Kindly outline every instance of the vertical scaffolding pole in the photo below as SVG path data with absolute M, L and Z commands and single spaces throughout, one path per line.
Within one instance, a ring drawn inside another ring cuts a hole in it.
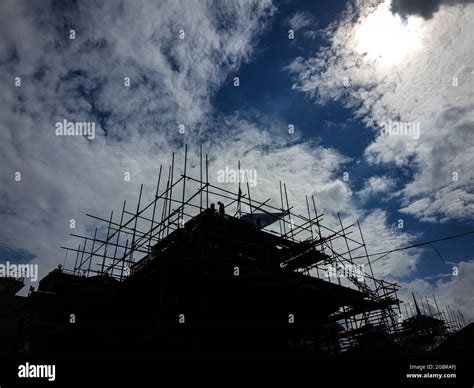
M 165 220 L 167 215 L 168 201 L 169 190 L 171 174 L 171 167 L 169 167 L 168 179 L 167 182 L 164 200 L 163 203 L 162 213 L 161 222 L 159 223 L 163 224 L 164 220 Z M 160 234 L 162 239 L 165 237 L 165 231 L 166 229 L 164 225 L 158 232 L 159 236 Z
M 202 161 L 203 163 L 202 156 L 202 143 L 200 146 L 200 213 L 202 212 L 203 202 L 202 194 L 203 184 L 203 172 Z
M 91 254 L 89 257 L 88 274 L 89 275 L 90 273 L 91 265 L 93 258 L 94 250 L 97 234 L 97 226 L 95 229 L 93 241 L 92 247 Z
M 101 268 L 100 274 L 103 275 L 104 273 L 105 262 L 106 258 L 108 242 L 109 238 L 111 225 L 113 216 L 113 211 L 111 211 L 111 215 L 109 220 L 107 232 L 107 236 L 105 242 L 103 258 Z
M 67 256 L 69 250 L 67 248 L 65 251 L 65 255 L 63 265 L 63 269 L 66 268 L 66 264 Z
M 159 173 L 156 190 L 155 193 L 155 197 L 153 207 L 152 217 L 150 233 L 149 241 L 148 245 L 149 251 L 151 248 L 152 232 L 154 228 L 154 222 L 157 204 L 159 196 L 159 189 L 162 171 L 162 165 L 160 165 Z
M 170 185 L 169 194 L 169 201 L 168 216 L 172 215 L 171 214 L 172 196 L 173 190 L 174 170 L 174 165 L 175 155 L 173 151 L 172 156 L 171 175 Z M 171 221 L 171 219 L 169 219 L 167 223 L 167 236 L 169 233 L 169 228 Z
M 281 209 L 283 213 L 283 218 L 282 216 L 283 222 L 283 229 L 285 236 L 286 234 L 286 221 L 285 219 L 286 215 L 285 213 L 283 199 L 282 184 L 281 180 L 279 181 L 280 187 L 280 191 L 281 205 Z
M 318 234 L 320 241 L 322 238 L 321 229 L 320 225 L 318 212 L 316 207 L 315 202 L 314 195 L 312 195 L 312 201 L 315 214 L 316 220 L 316 224 L 318 228 Z M 324 243 L 322 246 L 321 246 L 323 254 L 325 253 Z
M 448 315 L 450 318 L 451 322 L 452 322 L 455 329 L 457 329 L 457 323 L 455 319 L 454 320 L 452 312 L 448 304 L 446 306 L 448 314 Z
M 238 171 L 237 169 L 238 175 L 238 193 L 241 193 L 241 183 L 240 174 L 241 170 L 240 165 L 240 160 L 238 160 Z M 240 218 L 241 216 L 241 204 L 240 197 L 238 197 L 237 208 L 237 212 L 239 215 Z
M 441 315 L 438 304 L 437 303 L 436 299 L 434 294 L 433 293 L 433 297 L 435 304 L 437 310 L 439 315 Z
M 423 310 L 423 314 L 426 315 L 427 315 L 426 312 L 425 308 L 422 297 L 421 299 L 420 299 Z
M 123 227 L 123 219 L 125 211 L 126 201 L 124 201 L 123 207 L 120 220 L 119 228 L 117 232 L 117 238 L 115 246 L 114 255 L 114 264 L 116 257 L 118 248 L 120 236 L 122 227 Z
M 363 245 L 370 271 L 372 279 L 373 279 L 374 286 L 374 290 L 376 293 L 377 296 L 378 294 L 378 290 L 374 275 L 373 270 L 367 248 L 365 241 L 360 224 L 358 220 L 357 219 L 357 223 L 359 230 L 360 234 Z
M 337 214 L 339 221 L 342 233 L 346 246 L 348 254 L 350 259 L 350 263 L 353 264 L 353 261 L 350 248 L 348 244 L 348 242 L 344 228 L 342 222 L 341 218 L 339 213 L 337 213 Z
M 425 296 L 425 298 L 427 305 L 430 315 L 431 316 L 433 316 L 429 302 L 428 298 Z
M 88 239 L 86 236 L 85 240 L 82 253 L 81 256 L 80 264 L 79 269 L 83 268 L 82 267 L 84 254 L 85 253 L 85 249 Z
M 308 217 L 310 225 L 311 235 L 311 240 L 314 241 L 313 224 L 313 222 L 311 216 L 309 204 L 308 198 L 307 194 L 305 197 L 306 201 Z M 319 270 L 317 265 L 316 266 L 317 276 L 319 279 Z
M 208 191 L 209 186 L 208 171 L 208 156 L 206 153 L 206 207 L 208 210 L 209 206 L 209 189 Z
M 247 172 L 246 171 L 247 182 L 246 180 L 247 191 L 249 199 L 249 208 L 250 214 L 253 214 L 252 202 L 251 201 L 250 187 L 249 185 Z M 239 188 L 239 203 L 241 200 L 241 192 Z
M 77 252 L 75 262 L 75 264 L 73 274 L 75 275 L 77 269 L 77 265 L 80 249 L 80 243 L 77 250 Z
M 141 201 L 143 186 L 143 184 L 141 184 L 140 188 L 139 199 L 137 205 L 137 207 L 135 217 L 135 222 L 133 230 L 132 244 L 131 247 L 132 253 L 131 251 L 130 258 L 132 262 L 133 260 L 133 253 L 135 249 L 136 227 L 137 228 L 138 217 Z
M 333 246 L 332 242 L 332 238 L 331 240 L 330 238 L 329 243 L 331 251 L 331 257 L 333 261 L 333 264 L 335 261 L 336 265 L 336 271 L 338 270 L 337 265 L 337 259 L 335 255 L 334 254 Z M 341 285 L 341 280 L 339 276 L 336 276 L 338 284 Z M 332 282 L 330 280 L 328 281 Z M 330 279 L 330 277 L 328 278 Z
M 306 195 L 305 197 L 307 209 L 308 218 L 309 222 L 311 235 L 311 239 L 314 240 L 313 228 L 313 224 L 311 216 L 309 207 L 308 196 Z
M 441 314 L 442 318 L 445 323 L 447 331 L 450 332 L 451 332 L 451 326 L 449 320 L 445 311 L 443 310 L 441 310 Z
M 465 326 L 467 325 L 464 315 L 463 316 L 462 312 L 460 312 L 460 317 L 461 315 L 463 325 Z
M 187 163 L 187 143 L 185 146 L 185 152 L 184 167 L 183 186 L 182 195 L 181 214 L 181 218 L 178 222 L 178 227 L 184 226 L 184 211 L 185 193 L 186 183 Z
M 460 325 L 461 330 L 464 326 L 464 325 L 461 314 L 460 310 L 458 308 L 457 313 L 458 320 L 460 324 Z
M 289 203 L 286 186 L 286 184 L 284 184 L 284 191 L 286 200 L 287 210 L 290 222 L 290 229 L 292 237 L 292 240 L 295 241 L 294 238 L 293 222 L 291 217 Z
M 459 325 L 459 321 L 454 310 L 450 310 L 452 311 L 453 318 L 456 324 L 457 329 L 460 330 L 461 328 L 460 323 Z
M 127 252 L 129 240 L 127 238 L 124 250 L 124 255 L 123 255 L 121 271 L 120 277 L 121 281 L 124 277 L 123 274 L 124 274 L 125 264 L 125 259 L 127 256 Z
M 459 309 L 457 311 L 458 320 L 460 324 L 460 328 L 462 328 L 464 326 L 463 323 L 461 313 Z

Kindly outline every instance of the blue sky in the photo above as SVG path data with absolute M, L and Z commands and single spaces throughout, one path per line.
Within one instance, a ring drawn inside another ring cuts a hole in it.
M 289 44 L 282 44 L 282 37 L 287 36 L 289 27 L 288 18 L 298 12 L 304 12 L 313 17 L 315 25 L 319 29 L 325 28 L 339 16 L 347 3 L 346 1 L 328 1 L 308 2 L 279 3 L 279 10 L 270 29 L 261 38 L 252 61 L 244 65 L 236 72 L 229 75 L 226 81 L 213 98 L 213 103 L 219 113 L 229 114 L 238 111 L 253 111 L 279 118 L 284 123 L 293 124 L 302 137 L 309 140 L 317 138 L 323 146 L 334 148 L 355 160 L 341 171 L 349 171 L 351 175 L 351 187 L 355 190 L 361 190 L 366 180 L 374 175 L 383 173 L 396 178 L 402 187 L 412 176 L 410 169 L 387 166 L 374 166 L 365 162 L 363 156 L 365 148 L 375 139 L 375 134 L 359 119 L 354 116 L 352 111 L 336 101 L 321 107 L 317 106 L 306 96 L 292 88 L 293 81 L 286 68 L 296 56 L 316 53 L 323 42 L 319 39 L 307 39 L 301 34 L 296 33 L 295 40 Z M 383 195 L 373 197 L 363 205 L 367 208 L 383 208 L 389 213 L 389 222 L 396 224 L 399 219 L 403 218 L 406 230 L 421 235 L 413 243 L 435 240 L 441 237 L 460 234 L 474 229 L 472 220 L 454 220 L 440 224 L 421 222 L 415 217 L 400 213 L 400 201 L 388 199 Z M 456 262 L 471 258 L 474 241 L 472 235 L 435 244 L 445 260 Z M 414 278 L 452 272 L 452 266 L 443 262 L 431 247 L 419 251 L 421 259 L 418 267 L 410 276 Z M 240 78 L 240 86 L 235 88 L 232 81 L 236 75 Z
M 217 170 L 241 162 L 259 173 L 256 196 L 278 198 L 278 179 L 286 181 L 293 204 L 305 211 L 304 195 L 314 195 L 331 225 L 339 212 L 347 222 L 361 221 L 371 253 L 474 230 L 474 205 L 472 157 L 474 150 L 472 19 L 474 8 L 472 3 L 436 1 L 430 10 L 423 1 L 414 1 L 411 9 L 404 9 L 403 2 L 390 0 L 350 1 L 242 1 L 228 2 L 182 1 L 64 2 L 46 1 L 40 6 L 32 1 L 4 1 L 1 6 L 0 78 L 6 87 L 1 91 L 1 198 L 0 251 L 3 260 L 29 260 L 39 262 L 42 275 L 64 260 L 58 247 L 69 242 L 68 220 L 75 218 L 80 233 L 93 230 L 94 225 L 83 214 L 90 212 L 105 216 L 111 208 L 119 209 L 122 199 L 134 200 L 140 183 L 145 183 L 145 196 L 151 192 L 159 163 L 168 164 L 171 151 L 181 154 L 185 143 L 189 144 L 191 161 L 196 164 L 200 144 L 211 156 L 212 181 Z M 474 317 L 474 295 L 469 289 L 474 278 L 473 235 L 435 244 L 444 259 L 459 264 L 458 277 L 436 277 L 451 273 L 451 265 L 444 264 L 431 247 L 388 255 L 376 265 L 379 276 L 401 282 L 404 298 L 413 291 L 421 295 L 436 293 L 441 301 L 458 307 L 468 316 Z M 54 133 L 55 123 L 64 119 L 96 122 L 96 139 L 57 137 Z M 421 137 L 382 135 L 381 124 L 390 120 L 420 124 Z M 131 172 L 131 183 L 124 183 L 123 172 Z M 22 172 L 22 182 L 13 181 L 15 172 Z M 177 131 L 179 124 L 187 127 L 184 135 Z M 295 125 L 295 134 L 288 134 L 289 124 Z M 233 86 L 234 77 L 239 77 L 240 87 Z M 21 77 L 21 86 L 15 86 L 15 77 Z M 294 30 L 294 39 L 287 38 L 290 29 Z M 124 86 L 125 77 L 130 78 L 130 87 Z M 401 218 L 405 228 L 396 228 Z M 77 36 L 70 39 L 71 28 Z

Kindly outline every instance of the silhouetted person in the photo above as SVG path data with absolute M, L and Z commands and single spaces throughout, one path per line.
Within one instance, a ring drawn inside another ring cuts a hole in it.
M 220 216 L 224 216 L 225 214 L 225 207 L 223 203 L 219 201 L 218 200 L 219 210 L 219 214 Z
M 216 210 L 215 208 L 215 204 L 213 203 L 212 202 L 210 206 L 211 214 L 214 215 Z

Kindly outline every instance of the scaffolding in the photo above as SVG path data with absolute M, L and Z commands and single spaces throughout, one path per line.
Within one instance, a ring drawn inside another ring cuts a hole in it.
M 113 210 L 107 218 L 89 214 L 87 216 L 101 223 L 92 236 L 85 236 L 72 233 L 71 236 L 80 240 L 77 248 L 61 247 L 68 253 L 73 252 L 75 256 L 73 269 L 64 268 L 64 272 L 80 277 L 105 276 L 123 282 L 146 267 L 148 263 L 166 252 L 180 236 L 220 215 L 220 219 L 232 224 L 236 232 L 228 236 L 229 241 L 235 237 L 240 245 L 250 244 L 254 253 L 268 262 L 277 263 L 277 267 L 261 267 L 265 270 L 276 271 L 283 276 L 293 276 L 292 281 L 306 282 L 315 279 L 334 284 L 334 292 L 350 289 L 357 292 L 357 298 L 344 304 L 328 315 L 325 325 L 335 336 L 336 346 L 328 344 L 336 353 L 350 349 L 359 343 L 359 339 L 371 332 L 380 331 L 399 338 L 406 329 L 397 293 L 399 285 L 375 278 L 367 246 L 359 223 L 344 225 L 338 213 L 338 228 L 330 227 L 324 223 L 324 214 L 318 210 L 314 196 L 306 197 L 306 214 L 298 214 L 290 204 L 286 184 L 279 181 L 279 205 L 273 204 L 270 198 L 262 201 L 251 195 L 249 183 L 239 181 L 236 192 L 209 183 L 209 158 L 199 149 L 199 176 L 192 176 L 188 171 L 188 150 L 186 145 L 184 152 L 184 163 L 181 171 L 177 171 L 174 152 L 168 168 L 160 166 L 153 198 L 149 203 L 143 203 L 143 183 L 140 187 L 137 204 L 130 211 L 125 200 L 119 217 L 114 217 Z M 438 315 L 448 322 L 447 330 L 461 327 L 462 318 L 448 310 L 441 312 L 438 308 Z M 241 239 L 237 233 L 243 233 L 246 224 L 251 228 L 249 233 L 258 233 L 258 238 Z M 215 210 L 213 203 L 222 201 L 224 209 Z M 356 264 L 355 259 L 365 258 L 364 265 Z M 355 251 L 362 251 L 361 255 L 355 256 Z M 338 276 L 342 270 L 345 276 Z

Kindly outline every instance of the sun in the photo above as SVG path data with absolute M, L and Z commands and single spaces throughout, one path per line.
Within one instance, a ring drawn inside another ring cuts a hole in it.
M 355 50 L 360 54 L 364 54 L 367 61 L 375 61 L 379 64 L 385 66 L 396 65 L 406 60 L 408 56 L 413 55 L 421 47 L 422 39 L 422 31 L 423 23 L 421 18 L 417 17 L 408 17 L 405 21 L 397 14 L 392 14 L 390 7 L 391 0 L 388 0 L 378 6 L 375 10 L 362 20 L 356 28 L 354 35 L 355 43 Z

